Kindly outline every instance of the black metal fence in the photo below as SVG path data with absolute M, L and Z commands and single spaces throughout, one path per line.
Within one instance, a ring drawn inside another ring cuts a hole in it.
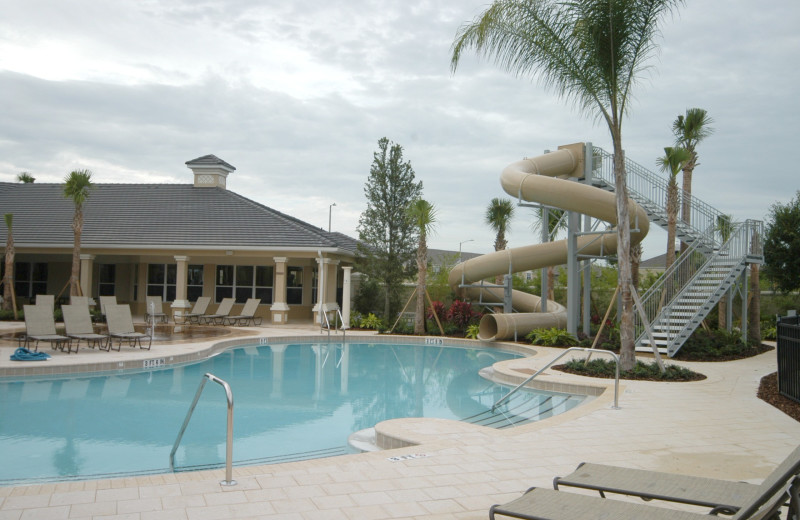
M 777 328 L 777 349 L 778 381 L 779 391 L 782 395 L 800 403 L 800 316 L 779 317 Z

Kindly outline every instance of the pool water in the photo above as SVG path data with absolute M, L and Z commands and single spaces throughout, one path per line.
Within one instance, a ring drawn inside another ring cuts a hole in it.
M 518 355 L 493 349 L 476 349 L 415 345 L 325 343 L 260 345 L 233 348 L 200 363 L 141 372 L 0 381 L 0 484 L 108 477 L 112 476 L 168 472 L 170 450 L 205 372 L 229 382 L 234 398 L 234 464 L 269 463 L 349 453 L 346 440 L 350 434 L 391 418 L 423 416 L 462 420 L 486 410 L 506 390 L 479 377 L 479 369 Z M 208 382 L 174 459 L 177 471 L 224 465 L 227 403 L 221 386 Z M 562 412 L 580 403 L 580 398 L 563 398 Z

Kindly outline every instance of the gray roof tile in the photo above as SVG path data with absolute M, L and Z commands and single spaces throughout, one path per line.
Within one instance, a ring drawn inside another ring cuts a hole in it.
M 189 184 L 96 184 L 84 206 L 83 247 L 161 246 L 210 247 L 253 247 L 326 248 L 337 247 L 355 253 L 355 240 L 338 233 L 329 233 L 312 225 L 241 196 L 233 192 L 218 188 L 196 188 Z M 0 183 L 0 213 L 14 213 L 14 239 L 19 246 L 52 246 L 71 247 L 73 239 L 71 225 L 74 208 L 73 203 L 62 195 L 63 184 L 36 184 Z M 6 228 L 2 226 L 0 237 L 5 244 Z

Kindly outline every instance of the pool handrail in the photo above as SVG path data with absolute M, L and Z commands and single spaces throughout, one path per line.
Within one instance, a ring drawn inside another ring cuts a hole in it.
M 180 443 L 207 381 L 210 380 L 221 385 L 225 390 L 227 402 L 227 428 L 226 451 L 226 478 L 219 483 L 224 486 L 232 486 L 238 483 L 232 479 L 233 425 L 233 408 L 234 404 L 232 391 L 228 383 L 210 373 L 206 373 L 202 378 L 192 403 L 188 411 L 182 426 L 179 432 L 169 456 L 169 464 L 170 470 L 174 472 L 174 457 Z
M 341 322 L 342 325 L 341 328 L 343 335 L 343 341 L 345 340 L 347 327 L 346 326 L 341 312 L 338 308 L 334 310 L 336 319 L 336 331 L 340 330 L 339 323 Z M 321 330 L 327 330 L 329 340 L 330 339 L 331 325 L 328 317 L 327 312 L 320 311 L 322 317 L 324 321 L 321 325 Z
M 521 388 L 527 384 L 571 351 L 583 351 L 593 353 L 605 353 L 611 355 L 615 362 L 615 379 L 614 402 L 613 409 L 619 409 L 618 403 L 619 381 L 619 356 L 613 352 L 606 350 L 587 347 L 570 347 L 522 382 L 499 399 L 492 405 L 491 412 L 495 412 L 496 407 L 503 403 Z

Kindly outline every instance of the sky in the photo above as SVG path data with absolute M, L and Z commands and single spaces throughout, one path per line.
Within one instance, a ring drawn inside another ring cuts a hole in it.
M 401 145 L 423 187 L 423 196 L 437 207 L 437 225 L 428 247 L 482 253 L 493 250 L 494 235 L 483 219 L 490 199 L 507 196 L 499 186 L 500 171 L 511 162 L 581 140 L 611 151 L 611 141 L 606 124 L 586 115 L 530 77 L 516 77 L 470 52 L 463 57 L 455 74 L 450 69 L 451 45 L 459 27 L 479 15 L 489 4 L 464 0 L 297 0 L 286 2 L 265 0 L 0 0 L 0 181 L 15 182 L 18 173 L 29 172 L 39 182 L 61 182 L 71 170 L 88 168 L 99 183 L 191 183 L 192 175 L 184 162 L 211 153 L 237 168 L 228 178 L 228 189 L 315 225 L 356 236 L 359 217 L 366 207 L 364 188 L 379 138 L 385 137 Z M 622 133 L 626 157 L 657 172 L 656 160 L 673 141 L 672 122 L 689 107 L 705 108 L 714 121 L 714 134 L 701 144 L 692 187 L 693 195 L 737 220 L 767 220 L 771 204 L 789 202 L 800 188 L 796 159 L 800 119 L 800 1 L 774 0 L 756 5 L 750 0 L 690 0 L 662 25 L 659 51 L 636 86 Z M 518 207 L 508 237 L 510 248 L 538 242 L 533 209 Z M 666 234 L 654 226 L 645 244 L 645 259 L 665 253 Z

